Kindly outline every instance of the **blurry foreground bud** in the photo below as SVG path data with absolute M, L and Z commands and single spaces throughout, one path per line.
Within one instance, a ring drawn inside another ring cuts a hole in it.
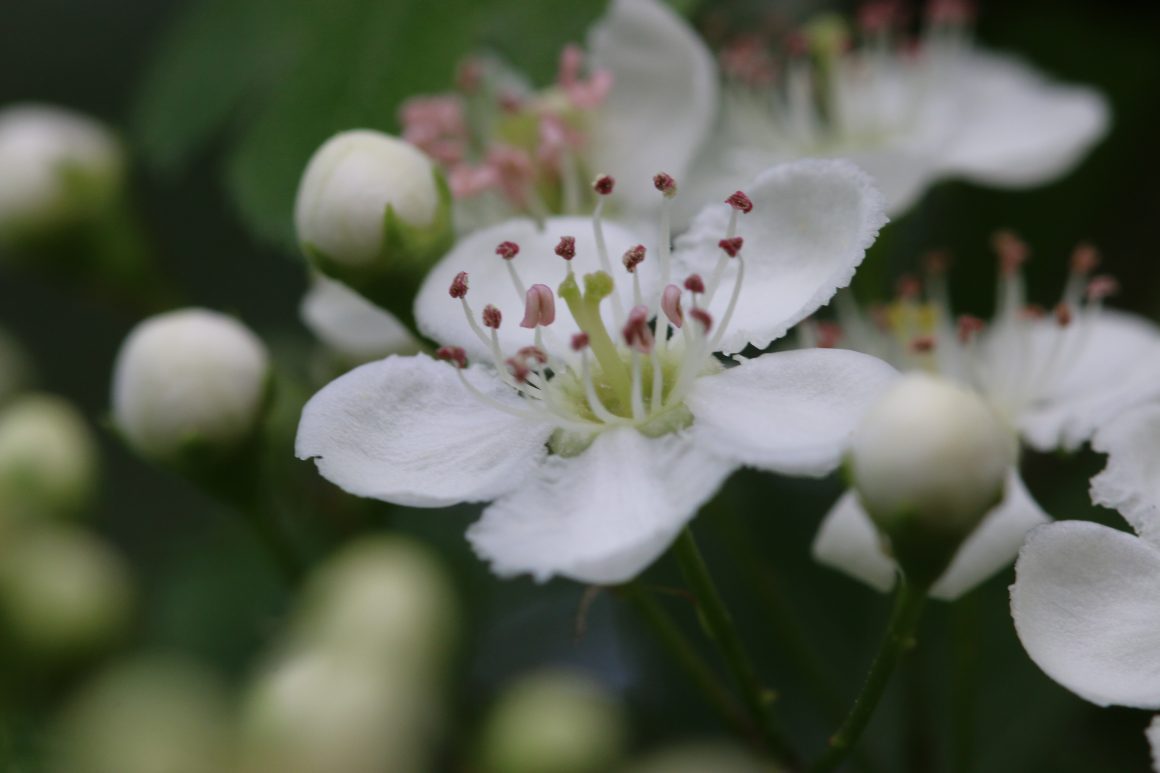
M 56 525 L 36 527 L 22 532 L 4 545 L 0 555 L 0 630 L 30 657 L 52 660 L 83 654 L 109 644 L 124 628 L 130 615 L 133 592 L 127 572 L 120 559 L 96 538 L 77 528 Z
M 626 720 L 621 706 L 595 682 L 579 674 L 563 671 L 544 671 L 527 676 L 505 691 L 487 719 L 481 740 L 480 769 L 484 773 L 601 773 L 612 769 L 621 757 L 626 741 Z
M 275 664 L 255 685 L 243 713 L 240 773 L 415 773 L 429 769 L 433 695 L 420 687 L 404 670 L 382 668 L 364 659 L 322 649 L 304 649 Z
M 403 140 L 372 130 L 352 130 L 333 136 L 314 153 L 300 181 L 295 207 L 295 222 L 300 246 L 319 269 L 386 307 L 402 300 L 396 286 L 400 276 L 419 278 L 452 244 L 451 195 L 445 183 L 424 153 Z
M 722 742 L 694 742 L 675 745 L 645 756 L 623 769 L 623 773 L 774 773 L 778 770 L 756 759 L 744 749 Z
M 374 304 L 341 283 L 316 274 L 300 306 L 300 315 L 304 323 L 324 345 L 341 359 L 343 365 L 352 366 L 380 359 L 392 354 L 413 354 L 419 351 L 419 343 L 403 323 L 390 313 Z
M 302 597 L 296 634 L 307 645 L 335 649 L 349 657 L 361 657 L 422 679 L 437 677 L 454 641 L 457 620 L 455 597 L 448 578 L 435 556 L 417 543 L 401 537 L 364 538 L 341 551 L 311 577 Z
M 930 584 L 944 571 L 959 547 L 1002 497 L 1007 473 L 1017 460 L 1018 447 L 1013 433 L 977 394 L 950 381 L 923 373 L 910 373 L 901 378 L 870 408 L 852 438 L 846 465 L 860 503 L 890 544 L 891 551 L 910 582 Z
M 96 488 L 98 467 L 97 448 L 89 428 L 82 415 L 67 400 L 47 395 L 33 394 L 20 397 L 0 411 L 0 522 L 9 522 L 16 517 L 44 515 L 70 515 L 82 510 L 90 500 Z
M 268 356 L 261 340 L 242 324 L 228 315 L 202 309 L 190 308 L 157 315 L 140 323 L 125 340 L 116 360 L 112 387 L 113 417 L 116 425 L 132 447 L 145 456 L 165 460 L 179 460 L 184 454 L 224 454 L 237 448 L 254 434 L 266 402 L 269 372 Z
M 101 211 L 120 195 L 123 185 L 125 161 L 121 145 L 107 127 L 83 115 L 51 105 L 19 104 L 0 109 L 0 213 L 0 244 L 40 238 L 59 228 L 84 220 Z
M 221 773 L 230 769 L 231 737 L 229 701 L 215 676 L 188 662 L 155 656 L 122 663 L 103 672 L 81 690 L 62 715 L 56 727 L 50 773 Z

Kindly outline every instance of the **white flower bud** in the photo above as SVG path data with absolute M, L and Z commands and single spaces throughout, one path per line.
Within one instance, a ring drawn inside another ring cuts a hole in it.
M 5 546 L 0 556 L 0 615 L 3 619 L 3 626 L 29 655 L 50 660 L 82 653 L 106 645 L 123 630 L 130 614 L 133 592 L 126 570 L 120 559 L 98 540 L 82 530 L 72 527 L 42 525 L 21 532 Z
M 1014 434 L 977 393 L 945 379 L 923 373 L 910 373 L 902 377 L 870 408 L 852 438 L 846 465 L 862 506 L 890 542 L 896 559 L 906 572 L 917 571 L 916 561 L 925 564 L 921 579 L 936 579 L 925 574 L 946 568 L 934 566 L 941 561 L 949 562 L 958 546 L 1001 499 L 1007 474 L 1017 460 L 1018 445 Z
M 59 515 L 76 514 L 89 502 L 96 488 L 98 469 L 97 449 L 89 427 L 79 412 L 67 401 L 53 396 L 34 394 L 20 397 L 0 412 L 0 520 L 8 520 L 14 516 Z
M 125 160 L 120 144 L 107 127 L 86 116 L 51 105 L 19 104 L 0 110 L 0 206 L 0 239 L 45 231 L 87 215 L 117 195 L 123 183 Z
M 335 135 L 318 149 L 309 162 L 299 186 L 295 208 L 295 220 L 299 242 L 331 274 L 335 268 L 362 269 L 388 257 L 388 210 L 392 211 L 395 225 L 419 232 L 446 226 L 448 202 L 440 190 L 433 165 L 423 153 L 407 142 L 373 130 L 352 130 Z
M 169 459 L 192 447 L 225 450 L 235 447 L 253 434 L 264 408 L 269 370 L 268 357 L 262 342 L 248 328 L 229 316 L 212 311 L 191 308 L 161 314 L 143 321 L 128 335 L 116 359 L 112 386 L 113 418 L 120 431 L 135 449 L 147 456 Z
M 66 708 L 56 726 L 52 760 L 48 770 L 54 773 L 157 773 L 167 771 L 186 773 L 219 773 L 230 769 L 231 737 L 229 700 L 215 676 L 190 663 L 175 659 L 152 656 L 114 665 L 87 684 Z
M 546 671 L 527 676 L 507 690 L 486 720 L 481 743 L 480 768 L 483 773 L 601 773 L 612 769 L 621 757 L 626 742 L 626 722 L 622 707 L 596 683 L 578 674 L 560 671 Z
M 304 591 L 295 632 L 299 641 L 311 646 L 335 648 L 352 657 L 362 657 L 411 674 L 423 680 L 436 680 L 454 641 L 457 624 L 456 600 L 448 578 L 436 558 L 420 545 L 402 537 L 365 538 L 344 549 L 313 575 Z
M 300 306 L 300 317 L 312 333 L 348 365 L 355 365 L 380 359 L 392 354 L 415 354 L 419 349 L 419 344 L 404 324 L 391 314 L 339 282 L 316 275 Z

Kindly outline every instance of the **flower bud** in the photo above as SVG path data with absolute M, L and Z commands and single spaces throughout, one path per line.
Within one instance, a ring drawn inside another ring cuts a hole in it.
M 621 757 L 626 742 L 626 722 L 622 707 L 596 683 L 576 673 L 557 671 L 545 671 L 526 676 L 505 692 L 486 720 L 481 745 L 480 768 L 483 773 L 601 773 L 612 769 Z
M 1016 437 L 976 392 L 944 379 L 923 373 L 911 373 L 902 377 L 871 406 L 852 438 L 846 466 L 862 506 L 888 541 L 897 563 L 912 582 L 932 583 L 948 565 L 959 546 L 1003 496 L 1006 475 L 1018 459 Z
M 45 515 L 72 515 L 85 508 L 96 489 L 98 470 L 97 448 L 88 425 L 78 411 L 67 401 L 53 396 L 34 394 L 20 397 L 0 411 L 0 521 L 11 522 L 14 517 Z
M 219 773 L 230 769 L 231 742 L 230 705 L 224 690 L 213 674 L 182 660 L 151 656 L 115 665 L 92 679 L 68 705 L 55 726 L 53 752 L 48 770 L 52 773 L 157 773 L 164 771 L 187 773 Z
M 452 240 L 450 191 L 427 157 L 413 145 L 389 135 L 369 130 L 352 130 L 333 136 L 314 153 L 300 181 L 295 208 L 295 220 L 299 244 L 319 269 L 386 307 L 391 299 L 391 282 L 385 282 L 383 275 L 424 274 L 432 262 L 446 251 Z
M 132 588 L 125 568 L 118 557 L 94 537 L 75 527 L 41 525 L 21 532 L 0 550 L 0 625 L 27 656 L 54 661 L 106 646 L 122 631 L 129 618 L 132 602 Z
M 356 365 L 380 359 L 392 354 L 413 354 L 419 350 L 419 344 L 409 330 L 396 317 L 340 283 L 316 274 L 299 308 L 302 321 L 318 339 L 346 365 Z
M 438 560 L 421 545 L 401 537 L 363 538 L 332 558 L 312 576 L 303 593 L 295 632 L 299 641 L 311 646 L 336 648 L 350 656 L 362 656 L 425 679 L 436 678 L 454 641 L 457 621 L 456 599 L 450 582 Z
M 202 309 L 192 308 L 159 314 L 140 323 L 125 340 L 116 360 L 112 387 L 113 419 L 130 445 L 143 455 L 168 461 L 195 449 L 223 452 L 234 449 L 253 435 L 265 406 L 269 368 L 267 353 L 261 341 L 246 327 L 228 315 Z
M 108 128 L 83 115 L 51 105 L 19 104 L 0 109 L 0 222 L 0 242 L 18 241 L 25 238 L 37 238 L 58 228 L 88 217 L 99 211 L 119 195 L 123 185 L 125 160 L 120 144 Z

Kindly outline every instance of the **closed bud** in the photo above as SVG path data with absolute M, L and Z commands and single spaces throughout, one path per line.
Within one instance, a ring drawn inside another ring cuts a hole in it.
M 125 159 L 121 145 L 108 128 L 89 117 L 55 106 L 34 104 L 17 104 L 0 110 L 0 208 L 0 243 L 47 236 L 55 230 L 86 219 L 100 212 L 121 194 L 125 175 Z
M 129 334 L 116 358 L 112 387 L 113 421 L 130 445 L 147 457 L 177 462 L 184 454 L 207 451 L 218 455 L 235 449 L 254 434 L 265 407 L 269 372 L 268 356 L 262 342 L 247 328 L 230 316 L 203 309 L 191 308 L 161 314 L 143 321 Z
M 861 504 L 886 539 L 899 566 L 912 582 L 930 584 L 942 574 L 957 550 L 1002 497 L 1007 473 L 1017 461 L 1017 442 L 1012 431 L 975 392 L 947 380 L 923 373 L 911 373 L 900 378 L 870 409 L 854 433 L 846 465 Z
M 77 409 L 63 399 L 46 395 L 32 394 L 18 398 L 0 412 L 0 521 L 8 521 L 15 517 L 46 515 L 74 515 L 89 503 L 96 489 L 98 473 L 98 451 L 89 427 Z

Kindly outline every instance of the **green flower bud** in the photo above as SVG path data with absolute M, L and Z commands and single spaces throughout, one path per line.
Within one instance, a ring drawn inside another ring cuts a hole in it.
M 626 720 L 621 706 L 596 683 L 578 674 L 559 671 L 545 671 L 524 677 L 504 693 L 486 721 L 481 742 L 480 768 L 483 773 L 602 773 L 613 768 L 620 758 L 626 742 Z
M 14 518 L 41 515 L 71 515 L 85 509 L 96 489 L 98 470 L 97 448 L 89 427 L 79 412 L 67 401 L 53 396 L 34 394 L 21 397 L 0 411 L 0 520 L 11 524 Z
M 846 465 L 861 504 L 889 543 L 896 560 L 911 581 L 918 583 L 932 583 L 949 564 L 955 552 L 1003 496 L 1006 476 L 1017 460 L 1018 446 L 1013 432 L 977 393 L 947 380 L 923 373 L 911 373 L 900 378 L 869 410 L 853 436 Z

